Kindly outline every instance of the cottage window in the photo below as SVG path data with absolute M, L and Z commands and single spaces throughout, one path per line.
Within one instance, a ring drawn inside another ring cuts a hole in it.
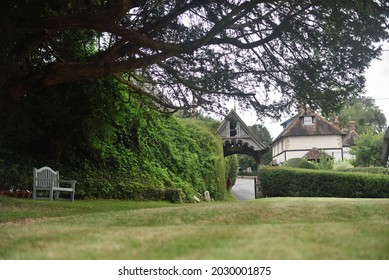
M 310 116 L 305 116 L 303 120 L 303 124 L 306 125 L 311 125 L 313 124 L 312 117 Z

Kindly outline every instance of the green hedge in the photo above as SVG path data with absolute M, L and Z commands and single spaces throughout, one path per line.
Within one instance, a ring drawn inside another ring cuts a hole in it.
M 220 139 L 206 123 L 190 119 L 180 119 L 161 117 L 157 116 L 148 120 L 139 118 L 140 123 L 132 126 L 132 134 L 121 129 L 121 141 L 113 144 L 95 141 L 96 151 L 89 156 L 71 161 L 62 161 L 35 159 L 31 156 L 19 156 L 15 153 L 6 153 L 0 149 L 0 190 L 18 189 L 25 190 L 32 190 L 32 167 L 50 166 L 53 170 L 59 170 L 62 179 L 76 179 L 76 199 L 120 199 L 143 200 L 164 200 L 174 202 L 194 202 L 194 196 L 207 190 L 215 200 L 223 200 L 226 194 L 225 167 L 222 143 Z M 129 144 L 130 140 L 135 143 Z
M 225 170 L 226 176 L 226 182 L 228 178 L 231 178 L 232 182 L 232 186 L 233 184 L 234 186 L 238 175 L 239 164 L 238 157 L 235 153 L 235 155 L 233 155 L 225 157 L 225 161 L 226 171 Z
M 159 201 L 168 201 L 173 203 L 186 201 L 185 196 L 181 189 L 168 187 L 155 187 L 147 185 L 128 177 L 125 173 L 119 172 L 113 174 L 111 170 L 97 169 L 74 170 L 70 167 L 52 163 L 50 166 L 57 170 L 61 170 L 61 177 L 65 179 L 76 179 L 76 199 L 80 199 L 84 198 L 91 199 L 101 199 L 105 198 L 139 200 L 140 201 L 146 200 Z M 32 191 L 32 169 L 33 163 L 29 162 L 24 165 L 13 164 L 7 165 L 4 161 L 0 160 L 0 190 L 13 190 L 14 193 L 18 189 Z M 66 196 L 67 194 L 61 192 L 61 196 Z
M 350 168 L 337 170 L 337 171 L 346 172 L 359 172 L 375 174 L 382 174 L 389 175 L 389 171 L 388 168 L 382 167 L 353 167 L 355 168 Z
M 291 158 L 283 163 L 282 166 L 287 167 L 296 168 L 313 169 L 317 169 L 315 165 L 315 164 L 312 163 L 302 158 Z
M 263 194 L 268 197 L 290 196 L 295 197 L 336 197 L 359 198 L 389 198 L 389 176 L 384 175 L 372 174 L 354 173 L 299 169 L 279 167 L 262 167 L 260 178 Z

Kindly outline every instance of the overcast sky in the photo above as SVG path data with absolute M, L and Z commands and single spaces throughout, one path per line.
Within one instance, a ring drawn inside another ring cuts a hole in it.
M 366 92 L 365 96 L 370 97 L 376 99 L 376 103 L 380 108 L 385 115 L 388 123 L 389 123 L 389 42 L 383 47 L 383 49 L 388 51 L 384 51 L 382 55 L 380 60 L 373 60 L 369 68 L 365 73 L 366 81 Z M 275 122 L 271 120 L 266 120 L 264 124 L 269 131 L 273 139 L 281 133 L 282 129 L 280 125 L 283 121 L 289 118 L 291 116 L 287 116 L 280 122 Z M 260 123 L 256 118 L 255 113 L 251 112 L 244 112 L 237 107 L 237 112 L 242 118 L 247 125 L 252 125 L 256 123 Z

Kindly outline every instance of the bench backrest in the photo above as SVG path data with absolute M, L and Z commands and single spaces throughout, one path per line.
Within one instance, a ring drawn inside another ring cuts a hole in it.
M 33 171 L 33 182 L 35 186 L 42 187 L 58 187 L 59 185 L 59 171 L 55 171 L 50 168 L 50 167 L 45 166 L 43 167 L 38 169 L 34 168 Z

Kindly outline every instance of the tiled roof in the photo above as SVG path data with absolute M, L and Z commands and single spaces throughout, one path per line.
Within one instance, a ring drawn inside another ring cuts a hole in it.
M 273 143 L 277 141 L 283 137 L 306 136 L 334 135 L 343 135 L 342 131 L 336 126 L 330 122 L 323 117 L 317 114 L 313 113 L 309 111 L 305 111 L 294 116 L 287 121 L 283 123 L 286 128 L 282 131 L 280 135 L 273 141 Z M 308 125 L 304 125 L 304 117 L 312 117 L 312 124 Z M 287 126 L 285 124 L 289 122 Z
M 256 134 L 251 131 L 245 123 L 240 117 L 234 109 L 232 109 L 224 120 L 222 121 L 217 130 L 217 132 L 220 136 L 222 130 L 225 129 L 226 124 L 227 122 L 230 118 L 234 118 L 241 125 L 241 129 L 247 133 L 250 138 L 255 142 L 260 149 L 261 150 L 267 151 L 270 147 L 262 141 L 262 140 L 258 138 Z
M 319 160 L 323 158 L 323 157 L 327 158 L 332 159 L 334 158 L 323 151 L 318 149 L 319 148 L 314 147 L 306 153 L 303 157 L 304 158 L 308 160 Z
M 356 145 L 355 140 L 359 138 L 360 137 L 358 133 L 354 130 L 351 130 L 345 137 L 343 141 L 343 146 L 354 146 Z

